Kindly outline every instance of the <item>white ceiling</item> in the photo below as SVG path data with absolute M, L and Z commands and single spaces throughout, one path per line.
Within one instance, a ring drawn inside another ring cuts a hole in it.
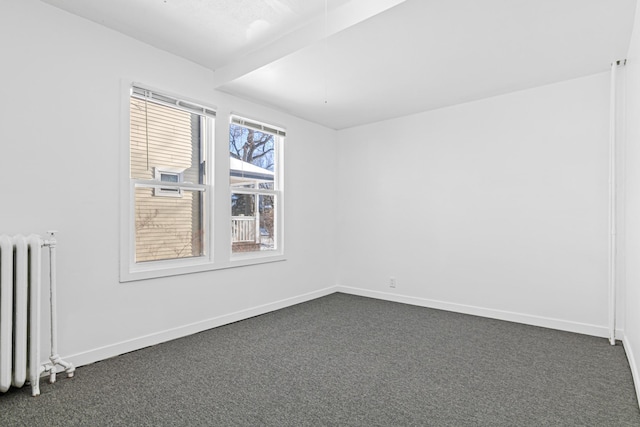
M 624 59 L 630 39 L 636 0 L 158 0 L 41 0 L 59 7 L 215 70 L 215 84 L 219 90 L 259 102 L 335 129 L 340 129 L 606 71 L 613 60 Z

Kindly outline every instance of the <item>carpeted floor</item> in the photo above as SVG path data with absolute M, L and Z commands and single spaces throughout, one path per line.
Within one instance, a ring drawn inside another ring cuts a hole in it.
M 0 395 L 0 426 L 203 426 L 616 426 L 640 426 L 640 412 L 623 346 L 612 346 L 604 339 L 342 294 L 333 295 L 79 368 L 74 379 L 61 379 L 55 384 L 42 383 L 42 395 L 32 399 L 29 386 Z

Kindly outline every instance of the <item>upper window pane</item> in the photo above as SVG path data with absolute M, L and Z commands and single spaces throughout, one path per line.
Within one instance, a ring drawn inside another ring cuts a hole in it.
M 248 188 L 273 188 L 276 164 L 275 145 L 275 136 L 271 134 L 262 132 L 231 123 L 230 128 L 229 142 L 230 158 L 230 185 Z
M 131 118 L 130 122 L 131 178 L 138 179 L 160 179 L 159 170 L 164 174 L 182 174 L 184 182 L 203 184 L 203 178 L 201 173 L 202 153 L 201 147 L 202 119 L 200 115 L 163 105 L 147 100 L 131 96 L 130 104 Z

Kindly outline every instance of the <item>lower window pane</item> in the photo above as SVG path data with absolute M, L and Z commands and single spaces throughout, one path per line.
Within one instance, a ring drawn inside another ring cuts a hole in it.
M 275 208 L 275 196 L 271 195 L 259 195 L 260 226 L 260 238 L 261 250 L 271 250 L 276 249 L 275 240 L 275 220 L 274 216 Z
M 151 261 L 195 257 L 204 255 L 204 242 L 203 215 L 202 210 L 204 193 L 197 191 L 182 190 L 179 197 L 164 197 L 156 195 L 152 188 L 138 187 L 135 191 L 135 254 L 136 262 Z
M 275 212 L 275 196 L 271 195 L 265 195 L 243 194 L 233 193 L 231 202 L 232 208 L 232 253 L 272 250 L 276 248 L 274 210 Z

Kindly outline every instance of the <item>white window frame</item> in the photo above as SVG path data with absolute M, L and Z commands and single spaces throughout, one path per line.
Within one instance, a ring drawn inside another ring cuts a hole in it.
M 258 199 L 260 195 L 273 195 L 275 200 L 274 221 L 274 236 L 276 243 L 276 247 L 271 250 L 263 250 L 231 253 L 231 260 L 242 262 L 257 260 L 274 257 L 284 257 L 284 178 L 283 180 L 284 161 L 284 139 L 286 136 L 286 131 L 280 127 L 264 123 L 260 121 L 247 118 L 238 114 L 232 113 L 229 122 L 235 125 L 257 130 L 261 132 L 270 134 L 274 136 L 275 161 L 274 180 L 274 190 L 266 189 L 236 188 L 229 185 L 229 194 L 247 194 L 256 196 L 256 211 L 258 208 Z M 228 245 L 231 247 L 231 238 Z M 229 206 L 229 214 L 231 214 L 231 209 Z
M 274 250 L 237 254 L 231 254 L 231 192 L 229 182 L 229 127 L 219 124 L 230 123 L 231 114 L 221 118 L 220 112 L 207 128 L 206 143 L 210 145 L 205 148 L 205 173 L 208 179 L 204 189 L 208 195 L 205 199 L 203 224 L 206 230 L 204 256 L 196 257 L 135 263 L 135 185 L 156 188 L 170 187 L 168 182 L 157 180 L 134 180 L 130 178 L 130 101 L 132 86 L 144 88 L 167 97 L 169 102 L 178 101 L 175 105 L 189 107 L 203 107 L 210 113 L 216 114 L 216 108 L 210 107 L 206 104 L 180 95 L 174 95 L 175 91 L 160 89 L 124 78 L 121 83 L 121 137 L 120 161 L 121 165 L 120 182 L 120 283 L 214 270 L 247 266 L 266 263 L 285 261 L 283 226 L 284 222 L 283 163 L 283 143 L 279 140 L 279 150 L 276 161 L 279 166 L 277 173 L 279 206 L 275 219 L 278 247 Z M 179 182 L 179 188 L 186 190 L 202 190 L 201 185 L 183 182 Z
M 215 129 L 215 109 L 195 101 L 144 85 L 128 81 L 123 81 L 122 119 L 121 180 L 121 240 L 120 281 L 124 282 L 180 274 L 207 269 L 213 262 L 213 228 L 211 211 L 213 192 L 211 162 Z M 130 165 L 130 100 L 134 91 L 133 87 L 148 91 L 151 101 L 200 115 L 204 125 L 204 136 L 201 142 L 203 152 L 205 184 L 183 182 L 183 170 L 159 167 L 154 168 L 154 180 L 137 179 L 131 178 Z M 204 255 L 195 257 L 139 262 L 135 262 L 135 188 L 146 187 L 154 188 L 154 196 L 173 197 L 182 197 L 184 191 L 203 191 L 207 195 L 204 199 L 202 224 L 205 231 L 204 242 Z M 162 172 L 178 176 L 178 182 L 160 181 Z

